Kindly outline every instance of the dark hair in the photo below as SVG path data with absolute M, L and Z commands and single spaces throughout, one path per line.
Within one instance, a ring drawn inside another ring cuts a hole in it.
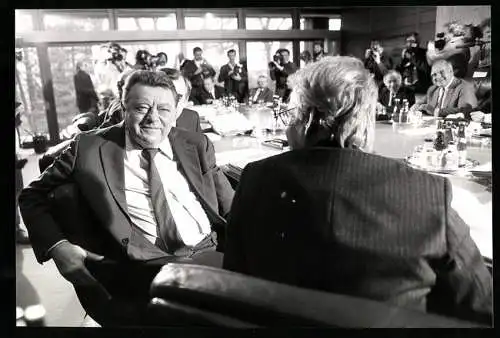
M 164 72 L 160 72 L 141 70 L 137 70 L 130 74 L 130 75 L 125 81 L 123 88 L 123 101 L 126 103 L 128 95 L 133 86 L 137 84 L 141 84 L 147 86 L 164 88 L 172 91 L 174 97 L 177 105 L 178 98 L 176 90 L 174 85 L 171 80 Z
M 227 56 L 230 56 L 228 55 L 232 53 L 236 54 L 236 53 L 235 49 L 231 49 L 227 51 Z
M 323 48 L 323 42 L 317 41 L 316 40 L 313 44 L 313 46 L 318 45 L 322 48 Z
M 203 51 L 200 47 L 196 47 L 194 48 L 193 49 L 193 54 L 194 54 L 199 51 L 199 52 L 203 52 Z
M 157 53 L 156 57 L 164 56 L 166 61 L 168 62 L 168 58 L 167 54 L 163 52 L 158 52 L 160 53 Z
M 280 54 L 284 52 L 285 52 L 289 53 L 287 54 L 290 55 L 290 51 L 289 50 L 285 48 L 282 48 L 279 50 Z
M 146 50 L 138 50 L 136 54 L 136 63 L 142 65 L 146 64 L 147 57 L 152 55 Z

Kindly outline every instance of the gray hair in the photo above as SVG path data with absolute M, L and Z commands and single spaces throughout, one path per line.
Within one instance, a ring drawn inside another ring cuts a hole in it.
M 395 79 L 399 87 L 402 83 L 402 78 L 401 74 L 397 71 L 393 70 L 391 70 L 383 76 L 383 81 L 386 86 L 388 86 L 388 82 L 392 79 Z
M 438 60 L 432 64 L 432 68 L 441 67 L 442 67 L 447 70 L 453 72 L 453 65 L 448 61 L 444 59 L 439 59 L 441 60 Z
M 362 61 L 354 57 L 338 56 L 328 56 L 315 63 L 310 64 L 293 75 L 291 81 L 293 90 L 292 97 L 297 105 L 297 114 L 293 123 L 306 123 L 310 121 L 316 121 L 323 128 L 328 130 L 332 140 L 336 141 L 341 148 L 356 148 L 371 151 L 373 146 L 375 123 L 375 110 L 378 97 L 378 89 L 369 72 L 365 69 Z
M 128 97 L 128 95 L 133 86 L 137 84 L 141 84 L 146 86 L 157 87 L 161 87 L 171 91 L 175 99 L 175 104 L 179 103 L 178 102 L 178 98 L 176 90 L 174 85 L 169 77 L 163 72 L 159 72 L 143 70 L 136 70 L 129 75 L 126 79 L 123 87 L 122 100 L 123 103 L 126 104 Z

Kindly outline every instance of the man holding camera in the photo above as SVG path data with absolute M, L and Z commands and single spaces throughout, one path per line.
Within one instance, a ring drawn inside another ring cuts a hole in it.
M 470 49 L 465 43 L 465 26 L 455 23 L 451 23 L 447 25 L 447 32 L 445 33 L 441 32 L 437 34 L 435 41 L 429 42 L 427 49 L 427 60 L 430 65 L 439 60 L 446 60 L 452 64 L 454 72 L 454 76 L 461 79 L 465 78 L 467 74 L 469 61 L 471 56 Z
M 238 102 L 242 103 L 245 96 L 241 89 L 242 88 L 241 83 L 247 76 L 245 70 L 242 65 L 236 63 L 236 52 L 233 48 L 227 52 L 228 59 L 229 57 L 229 62 L 221 67 L 220 72 L 218 79 L 218 82 L 224 82 L 224 88 L 228 94 L 233 94 L 237 98 Z
M 365 51 L 365 58 L 364 63 L 365 67 L 369 72 L 373 74 L 374 78 L 380 89 L 383 85 L 383 78 L 386 73 L 393 68 L 393 62 L 391 58 L 386 54 L 378 41 L 374 40 L 370 42 L 370 48 Z
M 212 66 L 203 58 L 203 50 L 199 47 L 194 47 L 193 52 L 194 60 L 187 60 L 182 64 L 181 69 L 183 76 L 187 78 L 191 83 L 193 89 L 203 87 L 203 79 L 209 77 L 215 77 L 216 73 Z
M 426 49 L 419 46 L 420 41 L 419 38 L 419 34 L 415 32 L 410 34 L 406 39 L 406 45 L 402 53 L 402 59 L 401 64 L 396 68 L 402 75 L 404 86 L 409 87 L 417 94 L 426 94 L 427 90 L 431 85 L 430 72 L 430 68 L 426 58 Z
M 279 96 L 283 99 L 283 102 L 287 102 L 291 91 L 287 84 L 287 80 L 289 75 L 291 75 L 297 71 L 297 67 L 294 63 L 289 61 L 290 54 L 289 49 L 278 49 L 273 58 L 273 61 L 269 63 L 270 75 L 272 80 L 276 81 L 276 85 L 275 94 Z

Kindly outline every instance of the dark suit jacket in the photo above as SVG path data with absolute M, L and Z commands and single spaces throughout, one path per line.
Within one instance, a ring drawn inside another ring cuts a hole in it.
M 396 94 L 395 98 L 399 98 L 402 103 L 403 99 L 407 99 L 410 107 L 415 104 L 415 95 L 413 90 L 407 87 L 403 86 L 401 86 Z M 384 86 L 385 87 L 382 87 L 379 93 L 379 102 L 386 107 L 389 107 L 390 92 L 388 88 Z M 394 104 L 394 102 L 391 103 Z
M 202 87 L 203 83 L 203 77 L 214 77 L 216 74 L 215 70 L 210 66 L 205 66 L 205 72 L 194 75 L 198 68 L 193 60 L 186 60 L 181 67 L 181 71 L 186 78 L 191 82 L 193 88 Z
M 69 148 L 36 180 L 22 191 L 19 201 L 21 210 L 37 260 L 41 263 L 47 260 L 47 250 L 60 240 L 67 238 L 64 232 L 51 214 L 48 194 L 56 188 L 69 182 L 76 185 L 99 226 L 99 231 L 109 234 L 112 240 L 110 246 L 98 248 L 103 256 L 112 255 L 117 260 L 116 248 L 121 247 L 122 253 L 133 259 L 139 259 L 131 256 L 129 241 L 133 240 L 132 228 L 127 210 L 124 187 L 124 156 L 125 134 L 123 124 L 80 134 L 74 139 Z M 225 218 L 229 211 L 233 195 L 233 191 L 223 173 L 216 165 L 213 145 L 204 134 L 185 131 L 174 127 L 169 135 L 175 158 L 191 189 L 203 207 L 215 231 L 220 231 L 226 226 Z M 165 253 L 156 251 L 144 259 L 151 259 L 165 256 Z M 96 241 L 101 240 L 96 236 Z
M 462 79 L 454 78 L 444 98 L 443 108 L 440 112 L 440 116 L 444 117 L 450 114 L 462 113 L 467 114 L 477 105 L 477 100 L 474 87 L 472 84 L 468 83 Z M 439 87 L 432 85 L 427 92 L 426 100 L 421 109 L 426 113 L 432 115 L 434 114 L 434 110 L 438 103 L 439 95 Z
M 195 111 L 187 108 L 184 108 L 181 113 L 179 117 L 177 118 L 176 123 L 177 128 L 180 128 L 185 130 L 190 131 L 201 133 L 202 131 L 199 114 Z
M 369 70 L 374 75 L 374 79 L 380 88 L 383 84 L 383 78 L 386 73 L 393 68 L 394 64 L 392 59 L 384 50 L 381 55 L 381 63 L 378 65 L 372 57 L 365 58 L 364 62 L 365 68 Z
M 261 91 L 257 99 L 251 102 L 256 103 L 260 100 L 262 100 L 265 102 L 273 102 L 273 92 L 270 88 L 266 87 L 263 91 Z M 250 90 L 249 99 L 249 101 L 254 99 L 256 92 L 259 88 L 254 88 Z
M 85 71 L 79 70 L 74 76 L 74 83 L 76 95 L 76 99 L 78 110 L 79 108 L 80 113 L 85 113 L 91 111 L 97 111 L 98 96 L 95 91 L 94 86 L 90 77 Z
M 335 148 L 311 148 L 293 151 L 249 164 L 244 170 L 235 196 L 227 229 L 224 268 L 250 275 L 297 286 L 368 298 L 417 309 L 443 312 L 465 318 L 491 320 L 492 308 L 492 279 L 475 244 L 469 234 L 469 228 L 451 207 L 451 186 L 448 179 L 418 171 L 394 160 L 354 150 Z M 439 285 L 445 291 L 441 298 L 431 295 Z
M 240 74 L 241 80 L 236 80 L 228 74 L 231 71 L 230 66 L 227 64 L 222 66 L 219 73 L 218 82 L 224 82 L 224 87 L 227 93 L 231 93 L 235 95 L 239 102 L 243 102 L 243 99 L 245 95 L 243 88 L 243 84 L 248 78 L 246 71 L 244 67 L 240 67 Z
M 224 88 L 216 85 L 214 87 L 215 97 L 211 96 L 213 95 L 204 89 L 206 88 L 194 88 L 189 99 L 191 101 L 196 105 L 200 105 L 207 104 L 209 99 L 210 100 L 219 99 L 226 95 L 226 92 Z

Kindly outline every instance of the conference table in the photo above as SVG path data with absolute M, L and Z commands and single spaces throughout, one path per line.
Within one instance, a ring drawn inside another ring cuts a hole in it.
M 492 202 L 491 177 L 482 177 L 474 176 L 467 171 L 451 174 L 439 174 L 448 178 L 452 185 L 452 200 L 451 205 L 469 226 L 471 235 L 482 254 L 488 261 L 492 261 Z M 271 148 L 262 144 L 264 140 L 271 138 L 284 138 L 283 132 L 271 133 L 259 133 L 258 136 L 248 135 L 236 135 L 223 137 L 214 134 L 208 133 L 214 144 L 217 163 L 226 173 L 231 178 L 238 181 L 241 170 L 247 163 L 275 155 L 287 150 Z M 426 138 L 432 137 L 435 132 L 433 128 L 414 127 L 397 130 L 390 124 L 386 122 L 376 122 L 374 153 L 386 157 L 401 160 L 412 154 L 415 147 L 423 144 Z M 238 110 L 253 123 L 259 131 L 272 126 L 273 122 L 273 115 L 270 109 L 263 107 L 251 107 L 243 106 Z M 491 146 L 482 144 L 468 145 L 467 152 L 468 158 L 477 161 L 482 165 L 491 165 L 492 155 Z

